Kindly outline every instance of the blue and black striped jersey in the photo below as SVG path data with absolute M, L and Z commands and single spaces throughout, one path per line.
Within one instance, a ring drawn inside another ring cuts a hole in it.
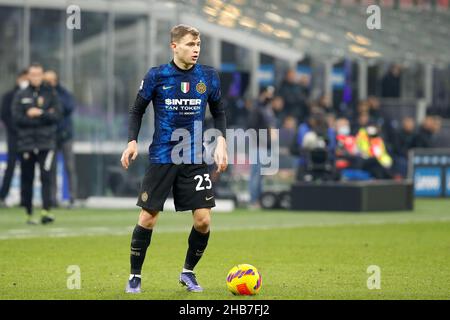
M 203 122 L 205 118 L 206 107 L 209 102 L 210 107 L 217 106 L 221 99 L 220 82 L 218 74 L 212 67 L 196 64 L 190 70 L 183 70 L 177 67 L 173 62 L 151 68 L 146 75 L 141 84 L 138 95 L 147 101 L 152 101 L 155 115 L 155 130 L 152 143 L 149 148 L 150 163 L 172 163 L 171 155 L 173 147 L 179 143 L 171 140 L 172 133 L 177 129 L 181 128 L 185 129 L 190 133 L 191 155 L 191 163 L 195 163 L 195 154 L 203 153 L 203 147 L 195 143 L 195 137 L 203 136 Z

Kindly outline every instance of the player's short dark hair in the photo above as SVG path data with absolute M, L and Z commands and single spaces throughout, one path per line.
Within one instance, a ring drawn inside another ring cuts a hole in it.
M 171 33 L 171 42 L 177 42 L 186 35 L 189 34 L 193 35 L 194 37 L 198 37 L 200 36 L 200 32 L 195 28 L 191 26 L 183 24 L 180 24 L 172 28 Z

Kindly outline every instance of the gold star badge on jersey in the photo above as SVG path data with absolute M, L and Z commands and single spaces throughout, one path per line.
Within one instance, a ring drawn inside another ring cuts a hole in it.
M 206 86 L 203 82 L 199 82 L 196 86 L 196 91 L 200 94 L 202 94 L 206 92 Z

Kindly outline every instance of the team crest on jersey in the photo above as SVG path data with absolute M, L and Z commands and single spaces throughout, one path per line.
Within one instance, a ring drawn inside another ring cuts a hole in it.
M 196 85 L 196 91 L 200 94 L 202 94 L 206 92 L 206 87 L 205 83 L 203 83 L 202 81 L 200 82 Z
M 141 195 L 141 199 L 144 203 L 145 202 L 148 200 L 148 196 L 147 192 L 143 192 Z
M 184 93 L 188 93 L 190 88 L 190 83 L 188 82 L 181 82 L 181 91 Z

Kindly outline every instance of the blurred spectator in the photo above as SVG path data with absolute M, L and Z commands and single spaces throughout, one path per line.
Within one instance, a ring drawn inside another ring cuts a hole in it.
M 417 136 L 416 147 L 421 148 L 430 148 L 434 146 L 433 139 L 434 134 L 440 131 L 441 125 L 441 118 L 437 116 L 431 115 L 427 115 L 424 119 L 421 126 L 418 131 Z
M 56 130 L 57 124 L 60 118 L 60 104 L 56 92 L 50 87 L 44 85 L 43 80 L 44 72 L 43 67 L 39 64 L 32 64 L 28 70 L 28 77 L 30 84 L 27 88 L 16 93 L 13 100 L 12 115 L 17 128 L 17 145 L 21 158 L 22 189 L 23 205 L 26 209 L 29 224 L 36 224 L 38 223 L 34 217 L 32 201 L 33 197 L 33 185 L 36 162 L 39 163 L 42 188 L 43 209 L 41 212 L 41 222 L 45 224 L 53 221 L 55 219 L 49 213 L 51 206 L 51 169 L 56 147 Z
M 332 104 L 330 97 L 326 95 L 322 95 L 319 99 L 317 103 L 317 106 L 322 109 L 325 113 L 330 114 L 334 114 L 334 112 Z
M 401 69 L 400 65 L 396 64 L 393 64 L 390 68 L 388 72 L 386 73 L 382 79 L 382 97 L 391 98 L 399 98 L 401 94 L 401 86 L 400 81 Z
M 250 150 L 250 152 L 259 155 L 258 148 L 270 148 L 272 139 L 276 138 L 276 131 L 278 120 L 275 113 L 282 108 L 282 100 L 275 98 L 271 100 L 265 100 L 266 104 L 258 104 L 251 113 L 249 119 L 249 129 L 256 129 L 256 146 L 254 142 L 250 145 L 255 145 L 256 150 Z M 260 198 L 262 193 L 263 177 L 261 174 L 261 166 L 260 159 L 257 157 L 257 164 L 250 164 L 250 177 L 249 181 L 250 203 L 250 208 L 253 209 L 260 208 Z M 262 129 L 267 130 L 266 142 L 262 142 L 259 132 Z M 264 100 L 260 100 L 261 103 Z
M 335 125 L 336 131 L 336 169 L 341 170 L 352 167 L 357 169 L 358 165 L 356 162 L 359 157 L 359 152 L 355 136 L 352 136 L 351 133 L 350 123 L 348 119 L 344 118 L 338 118 Z
M 403 119 L 402 124 L 400 129 L 397 133 L 395 138 L 394 147 L 394 162 L 395 172 L 399 174 L 403 177 L 406 177 L 407 173 L 408 153 L 409 150 L 416 147 L 417 143 L 417 136 L 415 128 L 415 120 L 411 117 L 407 117 Z
M 302 74 L 299 78 L 299 85 L 301 86 L 303 95 L 307 101 L 310 95 L 310 78 L 308 75 Z
M 368 101 L 369 100 L 360 100 L 357 106 L 357 114 L 366 113 L 370 113 L 370 105 Z
M 280 137 L 280 147 L 285 147 L 290 148 L 294 138 L 295 138 L 297 126 L 296 120 L 293 116 L 287 115 L 289 116 L 285 117 L 282 126 L 279 131 Z
M 304 89 L 297 80 L 297 74 L 295 70 L 291 68 L 286 74 L 285 78 L 282 83 L 277 93 L 279 95 L 283 98 L 285 106 L 285 110 L 286 114 L 292 115 L 300 122 L 304 121 L 306 117 L 307 113 L 306 97 Z
M 276 119 L 276 123 L 275 126 L 276 128 L 280 128 L 282 123 L 287 115 L 287 114 L 284 108 L 284 101 L 282 97 L 280 96 L 276 96 L 270 101 L 271 109 L 272 110 Z
M 356 137 L 356 141 L 360 155 L 364 161 L 361 166 L 361 169 L 368 171 L 375 179 L 390 179 L 393 177 L 390 170 L 393 162 L 391 157 L 388 153 L 378 127 L 374 125 L 368 125 L 367 127 L 359 129 Z
M 49 70 L 44 73 L 44 81 L 53 88 L 54 88 L 58 96 L 61 106 L 62 117 L 57 126 L 56 154 L 60 151 L 62 152 L 64 160 L 64 168 L 67 174 L 68 180 L 70 198 L 69 199 L 70 206 L 72 206 L 76 197 L 76 190 L 75 157 L 73 151 L 73 128 L 72 115 L 75 108 L 75 101 L 73 95 L 59 83 L 59 78 L 55 71 Z M 51 196 L 53 206 L 57 207 L 57 159 L 53 162 L 52 173 Z
M 299 159 L 297 175 L 297 180 L 316 180 L 314 179 L 327 180 L 334 179 L 334 164 L 336 141 L 336 136 L 334 128 L 329 128 L 326 115 L 322 108 L 313 108 L 307 122 L 300 124 L 298 129 L 296 142 L 297 152 L 293 152 L 300 155 Z
M 8 156 L 7 167 L 4 174 L 2 185 L 0 192 L 0 207 L 5 207 L 6 205 L 5 200 L 9 192 L 10 187 L 16 164 L 16 160 L 18 160 L 17 143 L 17 131 L 12 118 L 12 104 L 15 93 L 28 87 L 29 83 L 28 81 L 27 70 L 23 70 L 17 75 L 15 87 L 3 95 L 1 110 L 1 119 L 6 127 L 7 147 Z
M 358 131 L 362 128 L 364 128 L 368 125 L 370 121 L 370 117 L 369 112 L 362 112 L 360 113 L 359 113 L 355 123 L 353 124 L 352 133 L 356 135 Z
M 370 96 L 367 100 L 368 110 L 370 117 L 371 121 L 375 123 L 380 126 L 384 124 L 384 120 L 381 113 L 380 107 L 380 103 L 379 99 L 373 96 Z
M 263 105 L 263 106 L 267 105 L 268 102 L 273 99 L 275 91 L 275 89 L 273 86 L 269 86 L 264 88 L 260 91 L 257 101 L 257 105 L 259 106 Z

